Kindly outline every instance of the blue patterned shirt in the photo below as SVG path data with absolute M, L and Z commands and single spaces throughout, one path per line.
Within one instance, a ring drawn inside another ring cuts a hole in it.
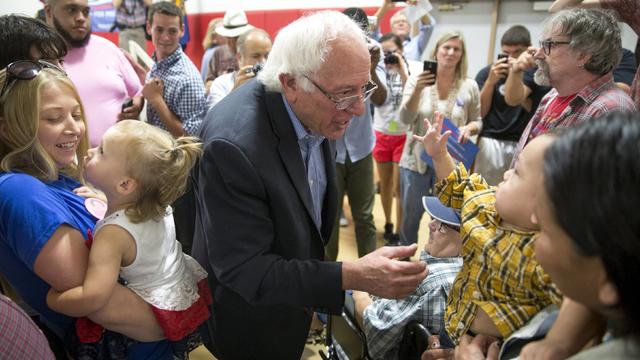
M 414 319 L 422 324 L 433 334 L 438 334 L 443 323 L 448 293 L 462 265 L 462 257 L 439 258 L 429 255 L 426 251 L 422 251 L 420 259 L 428 265 L 429 273 L 413 294 L 401 300 L 397 300 L 377 298 L 364 309 L 364 331 L 366 336 L 369 354 L 374 359 L 398 359 L 398 348 L 406 326 Z
M 169 56 L 154 64 L 147 76 L 147 81 L 156 77 L 162 80 L 164 84 L 164 90 L 163 99 L 171 111 L 179 118 L 186 133 L 190 135 L 196 135 L 199 129 L 206 111 L 206 99 L 204 86 L 198 70 L 180 47 L 176 51 Z M 149 123 L 166 130 L 167 129 L 154 108 L 148 103 L 147 110 L 147 118 Z
M 325 138 L 324 136 L 311 133 L 308 132 L 297 117 L 284 97 L 282 97 L 286 109 L 292 122 L 296 135 L 300 149 L 302 158 L 305 165 L 306 173 L 310 191 L 312 196 L 314 212 L 314 222 L 319 229 L 322 224 L 321 214 L 322 206 L 326 191 L 327 183 L 325 167 L 325 160 L 322 152 L 321 145 Z

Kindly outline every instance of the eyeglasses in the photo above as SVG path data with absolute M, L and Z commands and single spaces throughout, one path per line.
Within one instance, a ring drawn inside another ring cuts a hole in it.
M 445 234 L 448 228 L 449 229 L 457 232 L 461 231 L 459 227 L 455 227 L 451 225 L 449 225 L 443 222 L 439 222 L 439 226 L 435 229 L 442 234 Z
M 43 60 L 20 60 L 10 63 L 6 68 L 6 75 L 3 87 L 0 91 L 0 99 L 4 98 L 5 94 L 9 92 L 16 80 L 30 80 L 35 78 L 43 69 L 48 68 L 53 69 L 65 75 L 67 74 L 59 67 L 53 64 Z
M 348 108 L 358 101 L 364 102 L 370 98 L 372 94 L 378 87 L 375 83 L 370 80 L 366 85 L 362 87 L 360 94 L 341 98 L 336 97 L 330 94 L 324 90 L 310 78 L 307 75 L 303 75 L 306 79 L 310 81 L 322 94 L 335 104 L 336 110 L 344 110 Z
M 545 55 L 550 55 L 551 49 L 557 46 L 558 45 L 565 44 L 569 44 L 572 42 L 570 41 L 552 41 L 554 40 L 546 39 L 548 40 L 540 41 L 539 44 L 541 48 L 542 48 Z

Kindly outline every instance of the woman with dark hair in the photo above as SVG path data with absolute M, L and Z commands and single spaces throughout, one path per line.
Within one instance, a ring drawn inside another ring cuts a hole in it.
M 567 132 L 552 145 L 545 155 L 544 178 L 544 190 L 539 194 L 534 217 L 541 227 L 541 233 L 536 242 L 536 258 L 564 294 L 575 302 L 572 307 L 575 312 L 581 308 L 592 317 L 597 314 L 607 319 L 613 339 L 576 355 L 573 359 L 636 359 L 640 354 L 640 292 L 636 282 L 640 270 L 640 213 L 636 204 L 640 194 L 637 182 L 640 177 L 640 115 L 636 113 L 612 113 Z M 578 349 L 566 349 L 570 355 Z M 565 338 L 565 343 L 572 343 Z

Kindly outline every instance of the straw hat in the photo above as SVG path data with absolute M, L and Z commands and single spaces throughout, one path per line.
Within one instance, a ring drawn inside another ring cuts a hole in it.
M 224 16 L 222 24 L 216 28 L 216 32 L 221 35 L 227 37 L 237 37 L 250 30 L 254 28 L 253 26 L 249 24 L 246 15 L 244 11 L 240 10 L 233 10 L 231 9 L 226 12 Z

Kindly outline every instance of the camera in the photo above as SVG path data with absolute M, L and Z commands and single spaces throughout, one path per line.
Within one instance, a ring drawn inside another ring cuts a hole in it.
M 389 65 L 399 64 L 399 60 L 398 55 L 392 52 L 385 52 L 384 57 L 384 64 Z
M 257 75 L 257 73 L 263 69 L 264 65 L 262 63 L 258 63 L 254 65 L 253 66 L 251 69 L 252 72 Z

